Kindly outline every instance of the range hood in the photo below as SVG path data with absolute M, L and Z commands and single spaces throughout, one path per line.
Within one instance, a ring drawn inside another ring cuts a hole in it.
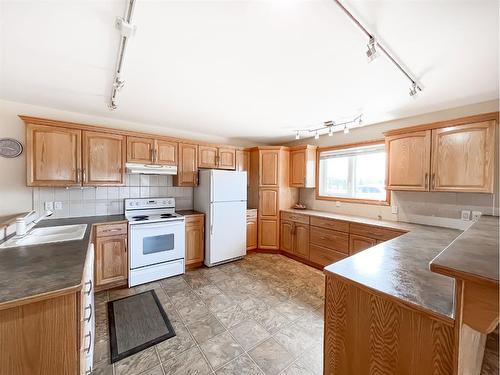
M 126 173 L 133 174 L 140 174 L 161 175 L 177 175 L 177 166 L 160 165 L 131 163 L 126 163 Z

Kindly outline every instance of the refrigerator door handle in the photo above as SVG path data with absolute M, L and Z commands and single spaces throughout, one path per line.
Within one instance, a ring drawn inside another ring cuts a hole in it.
M 214 216 L 214 212 L 213 212 L 214 210 L 213 203 L 210 208 L 210 234 L 213 235 L 213 228 Z

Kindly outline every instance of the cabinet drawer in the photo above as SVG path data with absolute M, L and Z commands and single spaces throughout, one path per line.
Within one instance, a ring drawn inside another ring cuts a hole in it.
M 189 216 L 185 216 L 185 225 L 203 225 L 204 220 L 204 216 L 200 215 L 187 215 Z
M 347 255 L 341 252 L 336 251 L 328 248 L 312 244 L 310 244 L 309 251 L 310 249 L 309 256 L 309 261 L 313 262 L 322 266 L 326 266 L 336 262 L 343 259 L 347 257 Z
M 309 216 L 304 214 L 300 214 L 288 212 L 286 212 L 285 211 L 281 213 L 282 220 L 292 221 L 295 222 L 305 224 L 309 224 Z
M 350 223 L 333 219 L 332 219 L 317 217 L 312 216 L 311 219 L 310 223 L 311 225 L 324 228 L 348 233 L 349 231 L 349 224 Z
M 350 233 L 357 234 L 362 236 L 385 241 L 399 236 L 405 233 L 405 232 L 389 229 L 372 226 L 361 224 L 355 223 L 351 223 L 350 228 Z
M 127 223 L 119 223 L 117 224 L 113 224 L 97 225 L 96 228 L 96 236 L 99 237 L 109 236 L 122 235 L 126 235 L 127 233 Z
M 311 243 L 347 254 L 349 250 L 349 235 L 345 233 L 316 227 L 310 227 L 310 241 Z

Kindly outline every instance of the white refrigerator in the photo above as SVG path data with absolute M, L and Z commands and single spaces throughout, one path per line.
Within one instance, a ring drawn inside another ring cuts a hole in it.
M 246 255 L 246 220 L 247 198 L 247 176 L 245 172 L 218 170 L 199 170 L 199 186 L 194 188 L 194 209 L 201 212 L 205 213 L 205 265 L 210 267 L 225 262 L 240 258 Z

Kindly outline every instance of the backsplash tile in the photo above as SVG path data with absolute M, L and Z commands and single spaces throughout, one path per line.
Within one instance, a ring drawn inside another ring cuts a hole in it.
M 46 187 L 34 188 L 34 206 L 39 213 L 43 212 L 45 202 L 62 202 L 62 209 L 54 211 L 54 215 L 50 218 L 57 218 L 102 215 L 124 214 L 124 199 L 128 198 L 174 197 L 176 198 L 176 209 L 193 209 L 193 188 L 172 186 L 172 176 L 164 175 L 126 175 L 126 186 L 120 187 L 100 187 L 70 188 Z

